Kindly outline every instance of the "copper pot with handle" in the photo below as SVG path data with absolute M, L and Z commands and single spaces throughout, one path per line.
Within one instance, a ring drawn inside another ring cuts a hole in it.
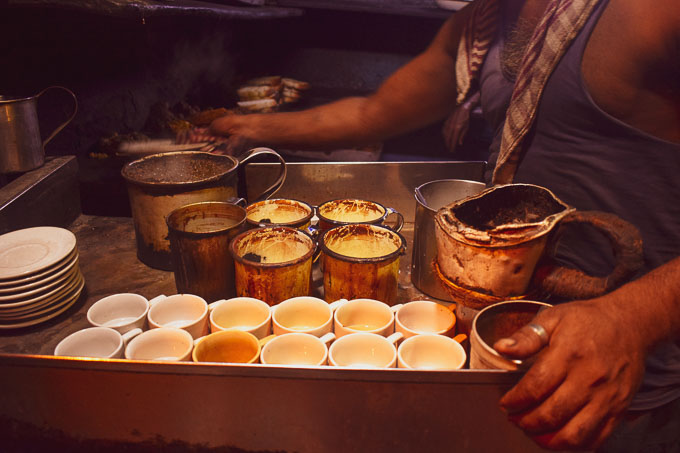
M 542 296 L 551 295 L 571 299 L 596 297 L 613 289 L 631 277 L 642 265 L 642 241 L 638 230 L 631 224 L 610 213 L 595 211 L 579 211 L 560 200 L 548 189 L 530 184 L 509 184 L 493 186 L 476 195 L 443 207 L 436 215 L 437 271 L 443 283 L 454 299 L 469 307 L 477 310 L 499 301 L 525 298 L 529 294 Z M 580 270 L 559 266 L 552 258 L 564 228 L 576 223 L 589 224 L 608 238 L 612 246 L 616 263 L 610 274 L 601 278 L 589 275 Z

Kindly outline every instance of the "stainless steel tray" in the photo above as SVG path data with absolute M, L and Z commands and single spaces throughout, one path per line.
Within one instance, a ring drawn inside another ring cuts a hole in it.
M 70 228 L 76 235 L 87 289 L 76 305 L 54 321 L 25 330 L 0 332 L 0 433 L 10 451 L 38 450 L 105 451 L 236 451 L 344 452 L 407 451 L 541 451 L 505 418 L 498 406 L 498 398 L 519 377 L 514 373 L 464 370 L 452 372 L 401 370 L 358 370 L 327 367 L 314 368 L 180 363 L 172 364 L 137 361 L 51 357 L 55 345 L 66 335 L 87 326 L 85 311 L 98 299 L 114 292 L 137 292 L 148 297 L 175 292 L 172 273 L 147 268 L 136 259 L 132 219 L 80 216 Z M 480 180 L 484 163 L 456 162 L 410 162 L 406 163 L 353 163 L 289 164 L 288 179 L 277 196 L 296 198 L 315 204 L 331 199 L 352 196 L 367 198 L 399 210 L 405 217 L 404 235 L 411 244 L 415 211 L 414 187 L 430 180 L 449 178 Z M 256 192 L 267 183 L 273 164 L 247 164 L 245 177 L 248 191 Z M 429 299 L 412 286 L 409 273 L 410 249 L 400 264 L 400 300 Z

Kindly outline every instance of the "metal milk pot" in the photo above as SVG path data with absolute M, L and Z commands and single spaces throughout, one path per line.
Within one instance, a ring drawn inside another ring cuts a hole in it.
M 232 156 L 190 151 L 168 153 L 151 155 L 126 164 L 121 171 L 123 177 L 126 181 L 135 230 L 139 259 L 150 267 L 166 270 L 173 269 L 166 217 L 178 207 L 195 203 L 211 201 L 228 201 L 238 197 L 238 177 L 239 169 L 256 156 L 268 155 L 277 158 L 279 165 L 279 171 L 275 181 L 258 196 L 257 200 L 266 199 L 280 188 L 286 178 L 286 165 L 284 159 L 276 152 L 268 148 L 253 148 L 237 158 Z
M 415 188 L 414 193 L 416 204 L 413 245 L 411 267 L 411 280 L 415 287 L 429 296 L 448 301 L 452 301 L 451 296 L 441 284 L 434 271 L 433 266 L 437 254 L 437 250 L 434 232 L 435 224 L 435 215 L 439 209 L 453 202 L 478 193 L 487 187 L 481 182 L 453 179 L 446 179 L 427 182 Z
M 504 300 L 522 298 L 528 294 L 551 295 L 570 299 L 596 297 L 612 290 L 634 274 L 642 265 L 642 242 L 639 232 L 634 226 L 612 214 L 598 211 L 579 211 L 561 201 L 549 190 L 539 186 L 527 184 L 509 184 L 491 187 L 476 195 L 443 207 L 436 215 L 437 266 L 447 290 L 464 305 L 476 309 Z M 612 246 L 616 263 L 610 274 L 604 277 L 593 277 L 580 270 L 560 266 L 552 258 L 563 229 L 573 223 L 589 224 L 607 237 Z
M 36 95 L 28 97 L 12 97 L 0 95 L 0 150 L 0 173 L 5 174 L 26 172 L 42 166 L 45 158 L 44 146 L 72 121 L 77 111 L 77 100 L 74 93 L 63 87 L 53 86 L 45 89 Z M 37 110 L 37 101 L 44 93 L 52 89 L 58 89 L 66 91 L 74 98 L 74 109 L 68 119 L 61 124 L 43 141 L 40 134 Z

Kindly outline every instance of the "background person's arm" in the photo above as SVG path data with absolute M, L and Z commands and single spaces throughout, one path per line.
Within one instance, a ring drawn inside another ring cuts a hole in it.
M 325 105 L 298 112 L 225 116 L 214 121 L 208 130 L 209 134 L 228 137 L 229 151 L 236 152 L 252 146 L 293 147 L 300 149 L 330 149 L 335 147 L 358 146 L 378 142 L 390 137 L 420 128 L 446 116 L 454 108 L 456 96 L 455 61 L 462 22 L 468 14 L 464 10 L 457 13 L 446 22 L 426 50 L 394 73 L 382 84 L 376 92 L 366 97 L 345 98 Z

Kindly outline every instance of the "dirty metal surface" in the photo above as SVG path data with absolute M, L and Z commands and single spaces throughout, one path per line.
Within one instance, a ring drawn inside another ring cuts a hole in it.
M 316 367 L 176 363 L 51 357 L 55 345 L 66 335 L 88 326 L 85 314 L 91 304 L 110 293 L 135 292 L 148 298 L 175 292 L 173 273 L 149 268 L 137 260 L 132 218 L 81 215 L 69 228 L 76 234 L 86 288 L 78 303 L 62 315 L 42 325 L 18 331 L 0 331 L 0 434 L 3 452 L 72 451 L 265 452 L 406 451 L 527 452 L 541 451 L 508 421 L 498 407 L 499 396 L 518 379 L 515 373 L 465 370 L 446 372 L 391 369 L 369 370 Z M 413 190 L 400 191 L 401 185 L 386 180 L 364 186 L 363 196 L 389 201 Z M 426 298 L 410 283 L 408 251 L 401 261 L 398 302 Z M 321 193 L 318 185 L 311 191 L 296 189 L 295 181 L 288 181 L 290 194 L 309 194 L 312 201 L 334 197 L 338 193 Z M 413 238 L 413 213 L 401 232 L 410 244 Z M 376 187 L 396 192 L 388 196 L 365 191 Z M 314 294 L 318 296 L 320 273 L 316 270 Z M 418 165 L 413 165 L 410 174 L 419 175 Z

